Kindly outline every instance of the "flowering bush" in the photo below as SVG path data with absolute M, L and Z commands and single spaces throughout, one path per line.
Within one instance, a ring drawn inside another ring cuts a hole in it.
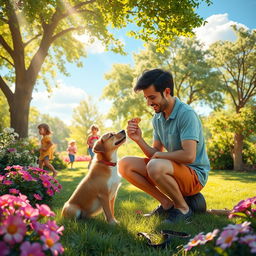
M 47 205 L 37 205 L 34 209 L 29 203 L 26 196 L 22 195 L 16 196 L 8 194 L 0 197 L 0 256 L 11 255 L 29 256 L 32 255 L 40 256 L 47 255 L 57 255 L 62 254 L 64 250 L 59 240 L 63 230 L 64 230 L 63 226 L 59 227 L 54 220 L 49 219 L 55 215 Z M 47 217 L 47 221 L 43 223 L 43 222 Z
M 35 153 L 35 149 L 36 147 L 33 142 L 26 139 L 20 139 L 18 140 L 19 135 L 13 131 L 15 130 L 11 128 L 5 128 L 1 134 L 0 132 L 0 169 L 5 167 L 9 165 L 17 165 L 17 164 L 25 166 L 36 165 L 37 157 Z
M 56 192 L 59 192 L 62 187 L 61 186 L 56 179 L 49 175 L 47 171 L 41 169 L 36 167 L 31 167 L 25 168 L 21 166 L 18 165 L 14 166 L 9 166 L 4 169 L 0 171 L 0 195 L 9 194 L 17 194 L 21 193 L 27 196 L 31 204 L 35 206 L 35 203 L 45 203 L 50 201 Z
M 206 235 L 202 232 L 197 235 L 189 241 L 189 243 L 184 246 L 185 251 L 190 251 L 193 247 L 197 247 L 205 255 L 251 255 L 256 253 L 256 235 L 255 231 L 256 211 L 255 207 L 256 205 L 256 197 L 243 200 L 236 205 L 229 214 L 229 218 L 237 217 L 241 217 L 243 219 L 249 220 L 252 222 L 246 221 L 239 224 L 230 224 L 222 229 L 223 230 L 216 229 L 212 232 L 207 233 Z M 202 246 L 199 248 L 196 246 L 208 244 L 206 246 Z

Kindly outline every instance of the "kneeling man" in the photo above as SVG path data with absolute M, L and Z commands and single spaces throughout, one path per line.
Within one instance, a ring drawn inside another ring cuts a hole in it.
M 209 161 L 206 151 L 201 122 L 198 116 L 190 106 L 182 102 L 176 97 L 173 96 L 173 79 L 170 73 L 160 69 L 153 69 L 143 73 L 139 79 L 134 89 L 136 91 L 142 91 L 147 102 L 147 105 L 153 108 L 155 112 L 152 122 L 153 126 L 153 147 L 149 146 L 142 137 L 142 133 L 138 123 L 138 118 L 134 118 L 128 122 L 127 133 L 130 138 L 135 141 L 148 158 L 143 158 L 131 156 L 124 157 L 119 162 L 119 172 L 126 180 L 147 193 L 160 202 L 160 206 L 145 216 L 151 216 L 155 214 L 166 217 L 167 221 L 174 222 L 181 220 L 189 220 L 192 214 L 191 210 L 184 199 L 184 196 L 190 196 L 199 193 L 206 184 L 210 167 Z

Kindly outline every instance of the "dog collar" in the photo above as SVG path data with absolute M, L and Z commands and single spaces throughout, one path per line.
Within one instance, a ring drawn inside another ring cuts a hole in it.
M 96 162 L 102 163 L 109 166 L 116 166 L 116 163 L 111 162 L 103 160 L 99 160 Z

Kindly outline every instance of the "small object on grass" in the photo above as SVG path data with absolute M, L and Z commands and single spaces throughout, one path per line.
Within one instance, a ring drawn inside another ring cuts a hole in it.
M 153 234 L 150 234 L 145 232 L 141 232 L 137 233 L 138 236 L 146 238 L 147 241 L 147 245 L 152 247 L 155 248 L 165 248 L 171 242 L 172 238 L 176 237 L 177 238 L 189 238 L 191 235 L 184 232 L 175 231 L 171 230 L 161 230 L 159 234 L 162 236 L 163 240 L 163 242 L 157 243 L 153 243 L 151 238 Z

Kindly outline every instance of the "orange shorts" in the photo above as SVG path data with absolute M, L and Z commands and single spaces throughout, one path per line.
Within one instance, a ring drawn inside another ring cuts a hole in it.
M 186 165 L 177 163 L 178 162 L 171 161 L 174 171 L 173 177 L 176 181 L 178 185 L 183 196 L 190 196 L 199 193 L 202 189 L 203 187 L 199 181 L 198 177 L 195 170 Z M 145 165 L 146 164 L 151 160 L 148 158 L 144 158 Z

